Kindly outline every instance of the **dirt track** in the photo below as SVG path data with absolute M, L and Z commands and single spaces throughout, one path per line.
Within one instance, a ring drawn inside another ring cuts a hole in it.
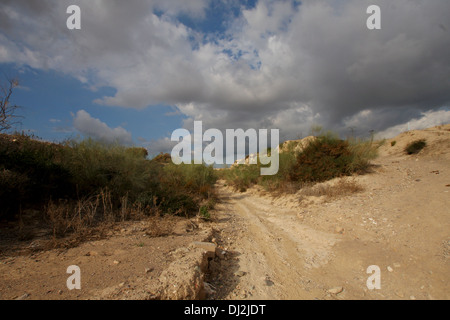
M 363 187 L 364 191 L 345 197 L 329 200 L 323 198 L 309 197 L 300 203 L 298 194 L 273 198 L 256 187 L 245 193 L 236 193 L 220 181 L 219 188 L 223 201 L 217 213 L 222 245 L 232 253 L 232 258 L 222 263 L 218 271 L 209 278 L 217 291 L 215 298 L 226 299 L 449 299 L 450 211 L 450 164 L 448 156 L 448 145 L 430 149 L 419 156 L 408 156 L 391 150 L 390 143 L 386 143 L 380 158 L 374 162 L 373 173 L 357 177 L 355 181 Z M 368 277 L 367 268 L 372 265 L 380 266 L 381 273 L 381 290 L 368 290 L 366 283 Z M 407 138 L 400 138 L 400 145 L 408 142 Z M 432 131 L 429 140 L 434 141 Z

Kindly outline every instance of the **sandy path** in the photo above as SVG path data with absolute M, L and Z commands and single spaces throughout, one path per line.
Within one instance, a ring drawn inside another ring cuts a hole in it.
M 300 203 L 296 195 L 273 198 L 254 188 L 244 193 L 236 193 L 221 181 L 218 185 L 222 200 L 217 212 L 218 222 L 217 227 L 220 244 L 230 252 L 230 259 L 221 263 L 208 279 L 217 290 L 215 299 L 450 299 L 449 279 L 450 228 L 450 163 L 447 157 L 427 157 L 383 154 L 375 163 L 374 173 L 355 178 L 365 191 L 332 200 L 311 197 Z M 372 265 L 378 265 L 381 271 L 381 290 L 368 290 L 366 283 L 368 277 L 367 268 Z

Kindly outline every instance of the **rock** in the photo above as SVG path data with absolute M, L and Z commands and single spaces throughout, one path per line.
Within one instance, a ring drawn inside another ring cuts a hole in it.
M 273 286 L 274 284 L 274 282 L 269 279 L 266 279 L 265 282 L 266 285 L 269 286 Z
M 203 283 L 203 284 L 205 292 L 206 295 L 209 296 L 213 295 L 213 294 L 217 292 L 213 289 L 214 287 L 210 284 L 206 282 Z
M 240 277 L 242 277 L 246 275 L 246 272 L 242 271 L 237 271 L 235 274 L 235 276 Z
M 155 269 L 153 268 L 145 268 L 145 273 L 149 273 L 153 271 Z
M 335 287 L 328 290 L 328 293 L 333 294 L 338 294 L 342 292 L 344 288 L 341 286 L 337 286 L 339 287 Z
M 387 269 L 389 272 L 393 272 L 394 271 L 392 267 L 388 266 Z
M 197 248 L 203 249 L 205 251 L 207 259 L 214 259 L 216 254 L 216 247 L 217 247 L 214 243 L 206 242 L 194 242 L 193 245 Z
M 215 255 L 220 259 L 222 259 L 220 260 L 226 259 L 226 253 L 228 253 L 224 250 L 218 247 L 217 247 L 215 251 Z
M 214 243 L 206 242 L 194 242 L 194 246 L 198 248 L 200 248 L 208 252 L 212 252 L 215 253 L 216 249 L 216 245 Z
M 21 296 L 15 299 L 16 300 L 24 300 L 30 296 L 28 295 L 30 294 L 26 293 Z
M 114 259 L 113 264 L 118 265 L 120 262 L 116 260 L 115 261 Z

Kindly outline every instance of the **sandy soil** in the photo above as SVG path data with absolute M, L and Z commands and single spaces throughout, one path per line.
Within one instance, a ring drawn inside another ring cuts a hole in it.
M 323 197 L 300 198 L 299 193 L 275 198 L 254 187 L 245 193 L 236 193 L 222 183 L 219 188 L 224 200 L 219 211 L 222 245 L 233 254 L 233 259 L 226 261 L 210 279 L 217 290 L 215 299 L 449 299 L 450 213 L 450 125 L 421 131 L 409 132 L 386 142 L 380 151 L 380 157 L 374 162 L 373 173 L 353 178 L 365 190 L 348 196 L 330 200 Z M 374 264 L 380 268 L 381 289 L 369 290 L 366 283 L 369 277 L 366 269 Z M 408 143 L 419 138 L 427 138 L 428 146 L 417 155 L 404 155 L 403 150 Z
M 210 226 L 198 221 L 179 218 L 171 218 L 157 222 L 162 236 L 153 236 L 155 225 L 153 220 L 138 222 L 121 223 L 114 228 L 106 239 L 86 242 L 74 248 L 45 251 L 40 250 L 34 253 L 3 255 L 0 260 L 0 299 L 5 300 L 15 299 L 44 300 L 74 300 L 99 299 L 114 300 L 131 299 L 135 300 L 148 299 L 194 299 L 203 298 L 201 290 L 203 283 L 204 271 L 203 250 L 196 248 L 192 243 L 209 241 L 212 235 Z M 81 290 L 69 290 L 66 283 L 71 274 L 67 274 L 67 268 L 73 264 L 81 269 Z M 31 244 L 36 244 L 36 239 Z
M 155 226 L 147 221 L 118 225 L 106 239 L 88 242 L 72 249 L 44 251 L 18 255 L 1 255 L 0 260 L 0 299 L 186 299 L 199 298 L 232 300 L 243 299 L 449 299 L 450 209 L 450 125 L 425 130 L 408 132 L 385 142 L 371 173 L 353 178 L 363 191 L 333 199 L 295 194 L 273 197 L 256 186 L 243 193 L 234 192 L 220 180 L 217 185 L 220 201 L 212 216 L 213 222 L 183 219 L 171 221 L 169 231 L 162 236 L 150 236 L 148 231 Z M 79 265 L 82 273 L 82 290 L 68 290 L 66 268 L 71 265 Z M 367 267 L 377 265 L 381 271 L 381 289 L 369 290 L 366 284 L 368 278 Z M 408 156 L 402 152 L 406 144 L 420 138 L 427 138 L 428 146 L 417 155 Z M 210 242 L 217 245 L 216 253 L 205 260 L 205 250 L 193 244 L 197 241 Z M 332 186 L 336 181 L 327 182 Z

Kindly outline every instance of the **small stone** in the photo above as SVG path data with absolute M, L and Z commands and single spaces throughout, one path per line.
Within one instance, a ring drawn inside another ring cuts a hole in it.
M 416 300 L 415 296 L 411 295 L 410 298 L 412 300 Z
M 215 251 L 215 255 L 220 259 L 225 259 L 226 257 L 226 251 L 218 247 L 217 247 Z
M 269 279 L 266 279 L 265 282 L 266 285 L 269 286 L 273 286 L 274 284 L 274 282 Z
M 400 268 L 402 266 L 398 263 L 395 263 L 392 265 L 396 268 Z
M 393 272 L 394 271 L 392 267 L 388 266 L 387 269 L 389 272 Z
M 145 268 L 145 273 L 149 273 L 153 271 L 155 269 L 153 268 Z
M 194 242 L 194 246 L 198 248 L 200 248 L 208 252 L 210 252 L 215 253 L 216 249 L 216 245 L 214 243 L 204 242 Z
M 119 261 L 115 260 L 112 262 L 117 265 L 117 264 L 121 263 Z
M 242 277 L 246 275 L 246 272 L 242 271 L 237 271 L 235 274 L 235 276 L 240 277 Z
M 344 228 L 343 228 L 339 226 L 338 225 L 335 229 L 335 232 L 339 234 L 343 234 L 344 232 Z
M 16 300 L 24 300 L 30 296 L 28 295 L 30 294 L 26 293 L 21 296 L 15 299 Z
M 206 282 L 203 283 L 205 292 L 207 296 L 210 296 L 212 295 L 217 292 L 213 289 L 214 287 L 210 284 Z
M 328 293 L 333 294 L 338 294 L 342 292 L 344 288 L 341 286 L 337 286 L 339 287 L 332 288 L 328 290 Z

